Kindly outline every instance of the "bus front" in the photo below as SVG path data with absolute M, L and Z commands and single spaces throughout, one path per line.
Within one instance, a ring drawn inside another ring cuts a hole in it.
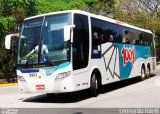
M 34 92 L 55 93 L 59 93 L 64 92 L 73 91 L 72 84 L 72 80 L 69 78 L 71 74 L 72 64 L 71 66 L 70 51 L 71 47 L 69 42 L 65 41 L 64 38 L 64 31 L 65 26 L 70 26 L 71 24 L 71 13 L 65 13 L 61 14 L 58 14 L 41 16 L 24 20 L 19 38 L 18 48 L 17 63 L 17 71 L 16 69 L 18 79 L 18 83 L 20 91 L 25 92 Z

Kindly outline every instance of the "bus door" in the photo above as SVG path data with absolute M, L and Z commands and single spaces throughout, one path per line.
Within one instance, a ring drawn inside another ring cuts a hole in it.
M 88 65 L 89 57 L 89 31 L 88 16 L 87 16 L 80 14 L 74 14 L 74 23 L 75 27 L 73 33 L 73 43 L 72 45 L 73 49 L 72 53 L 73 61 L 73 67 L 74 73 L 79 73 L 84 72 L 85 69 L 85 71 L 88 69 L 86 69 Z

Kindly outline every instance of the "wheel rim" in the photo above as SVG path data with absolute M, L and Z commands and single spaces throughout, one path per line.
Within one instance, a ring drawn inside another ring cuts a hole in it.
M 95 81 L 96 85 L 95 83 L 96 87 L 96 91 L 98 88 L 98 81 L 97 80 Z
M 143 67 L 142 70 L 141 75 L 144 80 L 145 77 L 145 72 Z
M 98 86 L 98 81 L 95 76 L 94 74 L 92 78 L 91 81 L 92 79 L 91 84 L 91 94 L 94 98 L 95 97 L 99 94 L 97 94 Z
M 147 68 L 147 73 L 146 71 L 148 77 L 150 74 L 150 70 L 151 69 Z

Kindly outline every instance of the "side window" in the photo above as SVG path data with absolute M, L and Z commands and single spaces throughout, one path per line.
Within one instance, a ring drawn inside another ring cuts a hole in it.
M 122 40 L 121 41 L 122 43 L 131 44 L 136 44 L 137 36 L 138 38 L 137 31 L 133 29 L 127 27 L 119 26 L 119 33 L 121 37 Z
M 75 14 L 74 17 L 74 21 L 75 27 L 73 33 L 73 70 L 79 69 L 87 67 L 89 58 L 89 31 L 88 20 L 88 16 L 83 15 L 79 14 Z
M 111 23 L 101 20 L 93 18 L 91 18 L 92 35 L 92 43 L 93 45 L 97 45 L 108 42 L 120 42 L 120 39 L 118 39 L 118 25 Z
M 131 44 L 140 45 L 141 43 L 139 39 L 139 31 L 134 29 L 132 29 L 131 40 Z
M 135 29 L 127 28 L 127 30 L 123 32 L 126 33 L 126 41 L 125 39 L 126 43 L 131 44 L 136 44 L 136 41 L 138 37 L 137 32 Z
M 121 26 L 119 26 L 119 36 L 121 39 L 121 43 L 124 43 L 129 44 L 130 43 L 129 38 L 129 32 L 130 32 L 127 27 Z
M 121 42 L 121 37 L 118 37 L 118 25 L 112 23 L 106 22 L 106 28 L 105 26 L 106 30 L 106 33 L 105 31 L 106 37 L 108 40 L 108 42 L 118 42 L 116 43 Z
M 92 32 L 91 30 L 92 36 L 92 45 L 98 45 L 103 43 L 106 42 L 105 36 L 106 38 L 105 29 L 105 22 L 104 21 L 93 18 L 91 18 L 91 24 Z
M 153 38 L 152 34 L 147 33 L 143 32 L 141 32 L 139 39 L 140 40 L 142 45 L 153 46 L 153 42 L 152 39 L 153 39 L 152 36 Z

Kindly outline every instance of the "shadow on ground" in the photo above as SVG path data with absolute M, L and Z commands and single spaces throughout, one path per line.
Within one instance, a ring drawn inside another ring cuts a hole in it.
M 23 100 L 23 102 L 27 102 L 42 103 L 73 103 L 77 102 L 91 98 L 89 94 L 89 90 L 83 90 L 85 91 L 80 91 L 71 93 L 57 94 L 45 94 L 32 97 L 26 98 L 28 99 Z M 99 94 L 103 94 L 114 91 L 118 89 L 123 88 L 127 86 L 135 84 L 140 82 L 141 81 L 140 78 L 134 78 L 126 80 L 113 83 L 109 84 L 106 85 L 101 87 L 99 90 Z M 155 75 L 156 74 L 152 74 L 150 78 L 154 77 Z

